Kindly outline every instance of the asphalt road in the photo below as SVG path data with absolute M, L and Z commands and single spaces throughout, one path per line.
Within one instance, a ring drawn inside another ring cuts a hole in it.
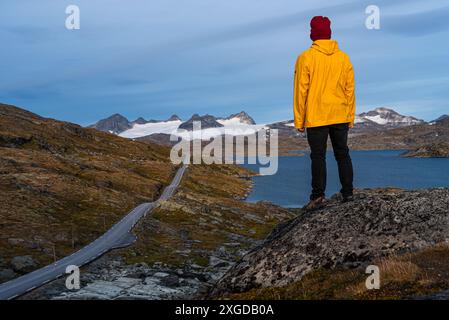
M 136 207 L 110 229 L 100 237 L 78 251 L 47 266 L 0 285 L 0 300 L 6 300 L 13 299 L 56 279 L 66 274 L 66 268 L 70 265 L 75 265 L 80 267 L 89 263 L 98 258 L 105 253 L 115 248 L 123 247 L 130 244 L 132 237 L 131 230 L 140 219 L 148 214 L 152 209 L 156 207 L 159 201 L 166 200 L 172 196 L 179 184 L 186 169 L 186 165 L 183 165 L 177 172 L 170 185 L 166 187 L 158 200 L 150 203 L 144 203 Z

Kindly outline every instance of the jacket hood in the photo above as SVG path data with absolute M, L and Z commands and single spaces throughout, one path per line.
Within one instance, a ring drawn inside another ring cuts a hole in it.
M 312 48 L 321 52 L 327 55 L 331 55 L 339 51 L 338 43 L 334 40 L 321 39 L 319 40 L 314 41 L 311 47 Z

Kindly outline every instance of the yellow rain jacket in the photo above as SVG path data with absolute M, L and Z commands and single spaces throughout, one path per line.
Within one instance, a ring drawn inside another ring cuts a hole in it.
M 353 126 L 355 114 L 355 89 L 353 68 L 348 55 L 339 50 L 337 41 L 333 40 L 316 40 L 309 49 L 305 51 L 298 57 L 295 68 L 294 89 L 294 123 L 296 128 L 304 128 L 321 126 L 342 123 L 349 123 Z

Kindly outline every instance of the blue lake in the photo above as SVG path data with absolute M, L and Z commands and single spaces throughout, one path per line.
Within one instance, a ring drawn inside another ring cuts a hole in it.
M 391 150 L 383 151 L 351 151 L 354 170 L 354 188 L 396 187 L 408 189 L 439 187 L 449 187 L 449 158 L 403 158 L 399 156 L 403 151 Z M 254 188 L 246 201 L 254 202 L 262 200 L 267 200 L 279 205 L 289 207 L 296 207 L 304 205 L 309 198 L 311 178 L 309 153 L 305 152 L 305 156 L 279 157 L 279 166 L 276 174 L 269 176 L 258 176 L 253 178 Z M 332 152 L 327 152 L 327 185 L 326 196 L 328 197 L 340 191 L 340 187 L 336 162 Z M 242 164 L 247 168 L 258 172 L 259 165 Z

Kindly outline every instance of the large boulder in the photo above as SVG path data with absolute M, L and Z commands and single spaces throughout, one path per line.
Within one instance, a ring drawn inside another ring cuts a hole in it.
M 331 199 L 326 207 L 312 212 L 301 212 L 298 217 L 274 230 L 264 243 L 249 253 L 222 278 L 212 292 L 212 296 L 218 296 L 229 293 L 243 292 L 260 287 L 282 286 L 298 281 L 309 272 L 320 268 L 331 269 L 338 267 L 345 268 L 361 267 L 380 257 L 392 254 L 398 254 L 433 246 L 438 243 L 449 242 L 449 188 L 409 191 L 394 189 L 372 190 L 362 190 L 356 193 L 354 202 L 342 203 L 335 197 Z

